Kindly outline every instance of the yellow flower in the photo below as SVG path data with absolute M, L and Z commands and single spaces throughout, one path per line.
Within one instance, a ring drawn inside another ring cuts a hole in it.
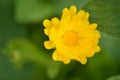
M 76 60 L 81 62 L 81 64 L 85 64 L 87 61 L 87 57 L 92 57 L 95 53 L 100 51 L 100 48 L 98 44 L 99 42 L 100 34 L 98 30 L 96 29 L 97 25 L 98 24 L 94 23 L 90 24 L 88 19 L 89 17 L 89 13 L 84 11 L 85 10 L 81 10 L 78 12 L 77 13 L 76 6 L 71 6 L 70 9 L 66 8 L 63 9 L 62 15 L 61 19 L 55 18 L 57 17 L 52 18 L 52 20 L 45 19 L 43 23 L 43 24 L 45 27 L 44 32 L 49 38 L 49 40 L 44 42 L 44 45 L 46 49 L 50 49 L 54 48 L 57 49 L 53 52 L 52 57 L 54 61 L 62 61 L 66 64 L 67 64 L 72 60 Z

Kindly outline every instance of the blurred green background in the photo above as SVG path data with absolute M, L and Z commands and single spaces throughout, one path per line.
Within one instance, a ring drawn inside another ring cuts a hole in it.
M 0 80 L 120 80 L 120 26 L 120 0 L 0 0 Z M 91 58 L 88 58 L 88 60 L 87 64 L 83 65 L 76 61 L 73 61 L 69 64 L 64 64 L 60 62 L 56 62 L 52 61 L 51 57 L 53 50 L 46 50 L 43 45 L 43 42 L 48 39 L 47 36 L 44 35 L 43 30 L 44 28 L 42 24 L 43 20 L 47 18 L 49 19 L 56 16 L 56 17 L 60 18 L 60 16 L 64 7 L 68 7 L 68 8 L 72 5 L 76 5 L 78 9 L 78 10 L 83 9 L 91 14 L 90 15 L 90 22 L 96 22 L 100 25 L 98 29 L 100 30 L 102 36 L 100 40 L 101 52 L 95 54 L 95 56 Z

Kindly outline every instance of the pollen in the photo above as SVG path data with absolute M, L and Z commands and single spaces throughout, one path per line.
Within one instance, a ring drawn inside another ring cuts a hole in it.
M 63 41 L 66 45 L 70 46 L 74 46 L 78 44 L 79 36 L 76 32 L 70 31 L 68 32 L 66 32 L 63 36 Z

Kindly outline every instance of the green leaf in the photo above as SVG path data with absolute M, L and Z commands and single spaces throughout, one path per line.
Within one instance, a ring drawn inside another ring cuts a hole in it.
M 61 67 L 61 63 L 57 62 L 55 63 L 51 62 L 53 63 L 49 63 L 47 67 L 47 73 L 50 79 L 55 79 L 59 72 Z M 53 67 L 53 65 L 54 65 L 54 66 Z
M 46 17 L 50 16 L 53 12 L 53 8 L 51 3 L 50 3 L 46 0 L 16 0 L 15 3 L 15 17 L 18 22 L 38 22 L 42 20 Z
M 120 76 L 115 76 L 111 77 L 108 79 L 106 80 L 120 80 Z
M 27 40 L 17 39 L 13 39 L 15 40 L 11 40 L 8 44 L 7 49 L 7 54 L 12 60 L 13 61 L 17 63 L 18 62 L 20 61 L 18 60 L 22 61 L 26 61 L 30 62 L 28 61 L 33 62 L 41 65 L 40 66 L 44 65 L 42 66 L 47 66 L 47 63 L 48 65 L 50 61 L 51 61 L 49 57 L 48 56 L 43 54 L 43 52 L 41 52 L 37 46 L 33 43 Z
M 22 38 L 26 36 L 25 29 L 24 25 L 21 25 L 17 23 L 16 22 L 13 17 L 13 6 L 12 8 L 13 4 L 13 1 L 11 0 L 0 0 L 0 35 L 1 33 L 0 38 L 0 48 L 1 50 L 4 46 L 5 47 L 6 44 L 10 39 L 15 38 L 21 37 Z
M 84 9 L 90 13 L 90 20 L 93 22 L 98 23 L 99 27 L 99 30 L 105 33 L 110 36 L 119 37 L 120 39 L 120 5 L 119 7 L 120 3 L 120 0 L 90 0 L 88 4 L 83 7 L 83 9 Z
M 119 74 L 120 70 L 119 69 L 120 65 L 119 65 L 114 61 L 112 61 L 114 60 L 110 58 L 108 54 L 107 56 L 107 53 L 102 50 L 100 53 L 95 54 L 95 56 L 89 59 L 91 60 L 88 60 L 88 63 L 86 68 L 88 73 L 90 73 L 88 75 L 92 76 L 91 79 L 92 80 L 105 80 L 112 75 L 114 75 Z
M 43 52 L 45 51 L 40 50 L 35 44 L 27 40 L 13 39 L 15 40 L 11 40 L 8 45 L 6 51 L 6 55 L 8 55 L 12 61 L 16 63 L 18 65 L 25 62 L 31 62 L 43 67 L 45 67 L 46 71 L 47 69 L 47 73 L 49 77 L 49 78 L 54 79 L 57 75 L 60 69 L 60 65 L 61 65 L 60 63 L 56 63 L 51 60 L 51 57 L 50 57 Z
M 33 65 L 29 64 L 25 64 L 22 68 L 18 70 L 18 69 L 13 68 L 13 64 L 11 63 L 10 62 L 6 56 L 0 53 L 0 80 L 28 80 L 31 75 L 33 75 L 34 70 L 35 66 L 34 68 Z
M 120 38 L 111 37 L 101 32 L 101 36 L 102 36 L 100 40 L 100 44 L 103 49 L 103 50 L 107 52 L 108 55 L 109 53 L 109 56 L 116 60 L 120 61 Z
M 0 0 L 0 80 L 27 80 L 30 75 L 32 75 L 33 70 L 33 66 L 29 64 L 25 64 L 20 70 L 15 70 L 17 69 L 13 68 L 13 64 L 11 63 L 10 62 L 6 56 L 2 54 L 1 50 L 4 48 L 5 48 L 5 46 L 10 39 L 17 38 L 22 38 L 26 36 L 25 29 L 24 25 L 23 25 L 16 23 L 15 19 L 14 21 L 13 12 L 14 14 L 13 7 L 13 0 Z

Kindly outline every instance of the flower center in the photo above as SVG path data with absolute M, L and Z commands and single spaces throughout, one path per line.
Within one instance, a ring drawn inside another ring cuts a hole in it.
M 63 35 L 63 40 L 65 44 L 69 46 L 73 46 L 77 45 L 79 39 L 79 35 L 75 32 L 71 31 L 67 32 Z

